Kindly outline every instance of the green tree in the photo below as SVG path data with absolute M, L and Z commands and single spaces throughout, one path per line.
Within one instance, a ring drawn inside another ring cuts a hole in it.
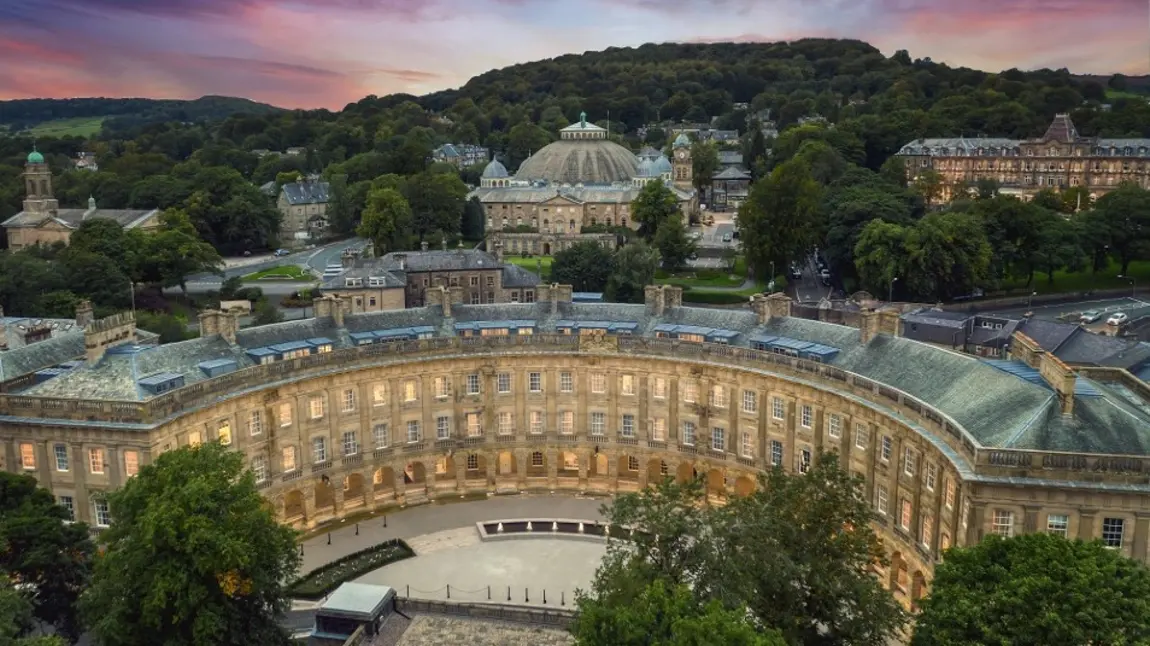
M 644 287 L 654 283 L 655 274 L 659 260 L 658 252 L 643 241 L 636 241 L 625 246 L 616 252 L 612 271 L 608 279 L 604 292 L 605 299 L 612 302 L 633 303 L 644 303 Z
M 717 643 L 726 646 L 787 646 L 776 630 L 760 634 L 748 620 L 745 608 L 734 610 L 724 609 L 717 600 L 702 605 L 695 599 L 686 585 L 671 585 L 661 580 L 657 580 L 633 594 L 620 594 L 607 599 L 577 594 L 579 612 L 571 630 L 578 646 L 709 646 Z
M 756 121 L 750 124 L 751 135 L 745 146 L 743 153 L 744 159 L 744 165 L 749 171 L 755 180 L 760 179 L 762 169 L 768 161 L 768 155 L 765 137 L 763 134 L 761 125 Z
M 138 254 L 138 238 L 132 236 L 117 221 L 106 218 L 94 218 L 82 222 L 69 239 L 69 250 L 74 251 L 80 250 L 100 255 L 115 261 L 121 271 L 133 275 Z
M 0 472 L 0 548 L 0 570 L 21 583 L 31 587 L 34 601 L 31 611 L 34 618 L 54 626 L 58 633 L 75 641 L 82 631 L 76 608 L 77 599 L 90 578 L 94 546 L 89 538 L 87 526 L 82 523 L 70 523 L 69 513 L 58 505 L 50 491 L 37 486 L 35 479 L 29 476 Z
M 1150 257 L 1150 190 L 1143 189 L 1132 183 L 1126 183 L 1100 197 L 1095 204 L 1090 221 L 1108 236 L 1110 247 L 1121 264 L 1120 273 L 1126 275 L 1129 271 L 1129 265 L 1133 260 Z
M 689 258 L 695 253 L 696 247 L 695 242 L 690 236 L 681 214 L 677 213 L 662 222 L 655 235 L 654 245 L 659 252 L 664 269 L 670 272 L 676 272 L 685 267 Z
M 266 325 L 280 322 L 284 319 L 282 312 L 266 298 L 261 298 L 256 303 L 253 311 L 254 315 L 254 325 Z
M 769 176 L 753 184 L 747 202 L 741 207 L 737 224 L 743 248 L 749 263 L 757 275 L 766 276 L 772 261 L 777 268 L 785 267 L 788 262 L 804 257 L 822 237 L 823 226 L 820 209 L 823 190 L 811 174 L 809 166 L 802 161 L 792 160 L 778 165 Z
M 486 216 L 484 208 L 478 197 L 473 197 L 465 203 L 460 233 L 465 240 L 482 240 L 485 236 L 486 220 Z
M 717 146 L 712 142 L 694 141 L 691 145 L 692 182 L 696 190 L 702 191 L 711 186 L 712 178 L 720 171 L 720 165 Z
M 1079 646 L 1085 644 L 1150 644 L 1150 569 L 1097 542 L 1072 541 L 1046 533 L 1034 533 L 1008 538 L 990 534 L 977 545 L 948 550 L 944 561 L 937 565 L 930 595 L 921 602 L 922 610 L 915 624 L 912 646 L 940 646 L 1041 644 L 1049 646 Z
M 508 169 L 516 168 L 532 154 L 551 142 L 552 138 L 551 133 L 537 125 L 529 122 L 524 122 L 512 127 L 508 133 Z
M 113 523 L 99 538 L 105 553 L 97 560 L 91 587 L 82 594 L 81 605 L 94 637 L 104 646 L 202 646 L 264 644 L 290 644 L 290 638 L 278 622 L 290 606 L 285 587 L 295 574 L 300 561 L 294 530 L 279 524 L 256 487 L 253 473 L 244 470 L 243 455 L 214 443 L 163 452 L 120 489 L 107 494 Z
M 426 240 L 433 244 L 439 242 L 438 238 L 431 239 L 430 233 L 435 232 L 455 236 L 459 234 L 468 190 L 457 174 L 445 174 L 426 171 L 407 178 L 403 185 L 402 193 L 410 207 L 413 218 L 414 231 L 420 241 Z
M 881 176 L 868 170 L 855 167 L 845 174 L 841 181 L 827 188 L 822 206 L 823 218 L 827 226 L 827 233 L 823 248 L 826 259 L 836 274 L 843 276 L 856 276 L 854 264 L 854 249 L 863 228 L 871 221 L 881 219 L 889 223 L 905 224 L 910 222 L 910 209 L 905 194 L 886 182 Z
M 860 231 L 853 250 L 853 254 L 855 269 L 862 285 L 877 294 L 892 292 L 894 279 L 907 275 L 909 265 L 905 250 L 909 233 L 907 226 L 879 219 L 868 222 Z
M 388 252 L 407 249 L 411 245 L 412 213 L 407 201 L 399 191 L 389 188 L 373 189 L 368 195 L 367 202 L 356 234 L 372 242 L 375 256 L 381 256 Z
M 352 234 L 358 224 L 359 213 L 356 209 L 350 194 L 346 175 L 340 174 L 329 178 L 329 198 L 326 213 L 333 234 L 342 236 Z
M 571 284 L 575 292 L 603 292 L 614 267 L 614 256 L 610 249 L 592 240 L 578 242 L 555 254 L 550 270 L 551 274 L 550 280 L 563 284 Z
M 18 590 L 14 587 L 7 576 L 0 575 L 0 646 L 64 646 L 68 643 L 63 638 L 56 636 L 20 637 L 29 630 L 32 620 L 33 604 Z
M 190 275 L 203 272 L 220 273 L 224 261 L 214 247 L 206 242 L 198 235 L 187 214 L 179 210 L 171 209 L 160 214 L 160 226 L 158 230 L 144 235 L 144 243 L 140 258 L 140 277 L 146 282 L 157 283 L 165 287 L 178 285 L 186 294 L 186 278 Z
M 702 477 L 681 484 L 669 478 L 652 488 L 620 495 L 603 510 L 610 525 L 637 529 L 627 539 L 608 542 L 608 550 L 592 584 L 589 607 L 631 605 L 640 610 L 644 605 L 636 602 L 648 585 L 661 581 L 672 587 L 689 586 L 697 609 L 716 601 L 729 610 L 744 608 L 752 623 L 768 637 L 776 630 L 789 645 L 846 644 L 881 645 L 897 635 L 907 618 L 900 606 L 869 571 L 874 563 L 884 563 L 884 548 L 870 525 L 875 515 L 860 478 L 841 469 L 835 454 L 819 454 L 807 474 L 790 473 L 778 468 L 762 477 L 752 494 L 732 499 L 723 507 L 708 506 Z
M 922 197 L 928 207 L 936 204 L 941 200 L 945 184 L 943 176 L 933 169 L 924 169 L 917 173 L 910 185 L 913 190 Z
M 654 179 L 644 185 L 632 203 L 631 208 L 634 221 L 639 224 L 638 235 L 648 241 L 653 239 L 661 224 L 669 218 L 680 213 L 678 198 L 660 179 Z

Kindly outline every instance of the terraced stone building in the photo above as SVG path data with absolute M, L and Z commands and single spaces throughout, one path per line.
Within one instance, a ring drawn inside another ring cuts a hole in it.
M 241 330 L 234 315 L 209 311 L 201 317 L 202 338 L 150 348 L 131 344 L 126 318 L 86 332 L 88 353 L 82 364 L 0 394 L 0 468 L 34 475 L 80 519 L 100 527 L 111 519 L 96 494 L 117 487 L 165 450 L 217 440 L 244 453 L 259 485 L 283 521 L 306 528 L 359 511 L 467 493 L 633 491 L 663 478 L 703 477 L 714 501 L 751 492 L 758 474 L 775 466 L 804 473 L 819 451 L 838 451 L 846 468 L 862 477 L 892 564 L 877 573 L 907 606 L 927 592 L 935 564 L 949 546 L 975 543 L 988 533 L 1048 532 L 1103 541 L 1125 554 L 1146 561 L 1150 534 L 1150 387 L 1121 368 L 1071 369 L 1020 333 L 1013 341 L 1011 361 L 991 362 L 897 336 L 900 317 L 893 311 L 864 311 L 859 329 L 790 316 L 790 299 L 780 294 L 755 296 L 748 311 L 684 307 L 677 287 L 648 287 L 644 305 L 574 303 L 568 286 L 539 285 L 534 303 L 465 305 L 460 287 L 430 288 L 423 308 L 354 314 L 346 301 L 328 295 L 315 303 L 316 318 Z

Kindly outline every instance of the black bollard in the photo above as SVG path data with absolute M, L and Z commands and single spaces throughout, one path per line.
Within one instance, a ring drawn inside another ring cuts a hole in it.
M 383 527 L 386 528 L 388 527 L 387 521 L 387 517 L 385 514 L 383 517 Z
M 527 588 L 525 588 L 525 603 L 528 603 L 529 601 L 529 592 Z
M 300 556 L 303 556 L 304 554 L 304 545 L 302 544 L 300 544 L 300 548 L 299 552 Z
M 561 606 L 565 606 L 565 591 L 561 591 Z
M 508 588 L 507 600 L 509 603 L 512 599 L 511 594 L 511 588 L 509 585 Z
M 547 604 L 546 593 L 546 592 L 544 588 L 542 595 L 542 600 L 543 604 Z
M 331 545 L 331 534 L 330 531 L 327 535 L 327 545 Z
M 450 587 L 449 583 L 446 587 L 446 598 L 449 599 L 450 599 Z
M 358 536 L 359 534 L 359 525 L 360 524 L 356 523 L 355 528 L 355 535 Z
M 407 595 L 406 595 L 409 600 L 410 598 L 410 586 L 409 583 L 406 587 Z
M 487 586 L 487 599 L 490 600 L 491 600 L 491 590 L 490 586 Z

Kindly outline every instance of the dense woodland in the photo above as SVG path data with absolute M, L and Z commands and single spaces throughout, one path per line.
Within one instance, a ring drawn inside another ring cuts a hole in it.
M 904 143 L 919 137 L 953 135 L 1039 136 L 1055 113 L 1068 112 L 1085 135 L 1150 136 L 1150 103 L 1135 95 L 1125 77 L 1083 81 L 1064 70 L 984 72 L 913 59 L 903 50 L 887 58 L 866 42 L 808 39 L 776 44 L 653 45 L 568 56 L 487 72 L 456 90 L 424 96 L 367 97 L 340 110 L 281 111 L 251 103 L 223 119 L 198 118 L 174 106 L 170 119 L 151 123 L 146 113 L 124 113 L 95 138 L 40 139 L 36 144 L 56 173 L 55 188 L 62 207 L 82 207 L 92 195 L 100 208 L 156 208 L 181 210 L 201 238 L 225 255 L 276 248 L 279 217 L 272 200 L 257 189 L 263 182 L 288 182 L 305 173 L 321 173 L 335 184 L 331 215 L 334 234 L 352 234 L 367 219 L 388 250 L 482 236 L 482 217 L 463 198 L 465 183 L 476 184 L 479 167 L 462 171 L 427 163 L 431 150 L 446 141 L 490 146 L 511 169 L 585 110 L 603 126 L 609 111 L 613 136 L 631 147 L 666 144 L 665 131 L 653 127 L 640 142 L 638 126 L 658 120 L 713 120 L 716 126 L 748 131 L 749 117 L 767 110 L 783 134 L 776 142 L 745 136 L 745 155 L 758 181 L 754 208 L 771 211 L 760 232 L 749 232 L 748 256 L 756 273 L 766 274 L 771 260 L 781 264 L 829 236 L 832 265 L 854 284 L 875 289 L 896 269 L 874 267 L 875 247 L 855 248 L 862 228 L 874 218 L 902 228 L 884 239 L 909 240 L 918 222 L 953 224 L 954 217 L 931 213 L 930 192 L 904 187 L 884 164 Z M 1007 258 L 1002 248 L 987 267 L 952 281 L 906 282 L 907 297 L 949 297 L 1009 272 L 1028 271 L 1050 260 Z M 21 210 L 23 160 L 34 143 L 29 136 L 0 137 L 0 219 Z M 77 102 L 24 101 L 0 104 L 9 122 L 79 114 L 96 107 Z M 99 172 L 71 170 L 71 160 L 80 150 L 96 153 Z M 307 147 L 308 155 L 260 157 L 252 151 Z M 801 116 L 823 115 L 834 127 L 796 126 Z M 1139 259 L 1144 250 L 1136 237 L 1127 256 Z M 1079 262 L 1075 253 L 1057 254 L 1069 267 Z M 819 190 L 801 191 L 808 172 Z M 0 288 L 0 304 L 8 305 L 12 296 Z M 802 231 L 788 241 L 786 229 Z

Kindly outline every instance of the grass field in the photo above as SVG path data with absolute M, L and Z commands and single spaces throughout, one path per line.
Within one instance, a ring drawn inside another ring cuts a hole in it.
M 242 280 L 246 282 L 250 281 L 269 280 L 277 280 L 303 282 L 311 282 L 315 280 L 315 276 L 295 265 L 287 265 L 271 268 L 243 276 Z
M 1140 289 L 1150 288 L 1150 261 L 1137 261 L 1131 263 L 1129 269 L 1130 278 L 1117 278 L 1120 271 L 1120 264 L 1114 263 L 1095 274 L 1090 272 L 1070 273 L 1056 270 L 1053 284 L 1049 283 L 1047 273 L 1036 273 L 1032 290 L 1042 294 L 1066 292 L 1078 292 L 1131 287 L 1131 277 Z M 1025 280 L 1016 280 L 1005 284 L 1004 288 L 1016 292 L 1025 290 Z
M 529 258 L 514 256 L 504 256 L 504 261 L 517 265 L 531 272 L 537 273 L 541 270 L 543 274 L 539 277 L 543 280 L 548 280 L 553 259 L 551 256 L 537 256 Z
M 1140 98 L 1144 100 L 1150 100 L 1150 95 L 1126 91 L 1118 91 L 1110 89 L 1106 89 L 1106 99 L 1113 100 L 1121 98 Z
M 105 117 L 61 119 L 40 123 L 25 133 L 34 137 L 52 137 L 75 136 L 88 137 L 99 133 Z

